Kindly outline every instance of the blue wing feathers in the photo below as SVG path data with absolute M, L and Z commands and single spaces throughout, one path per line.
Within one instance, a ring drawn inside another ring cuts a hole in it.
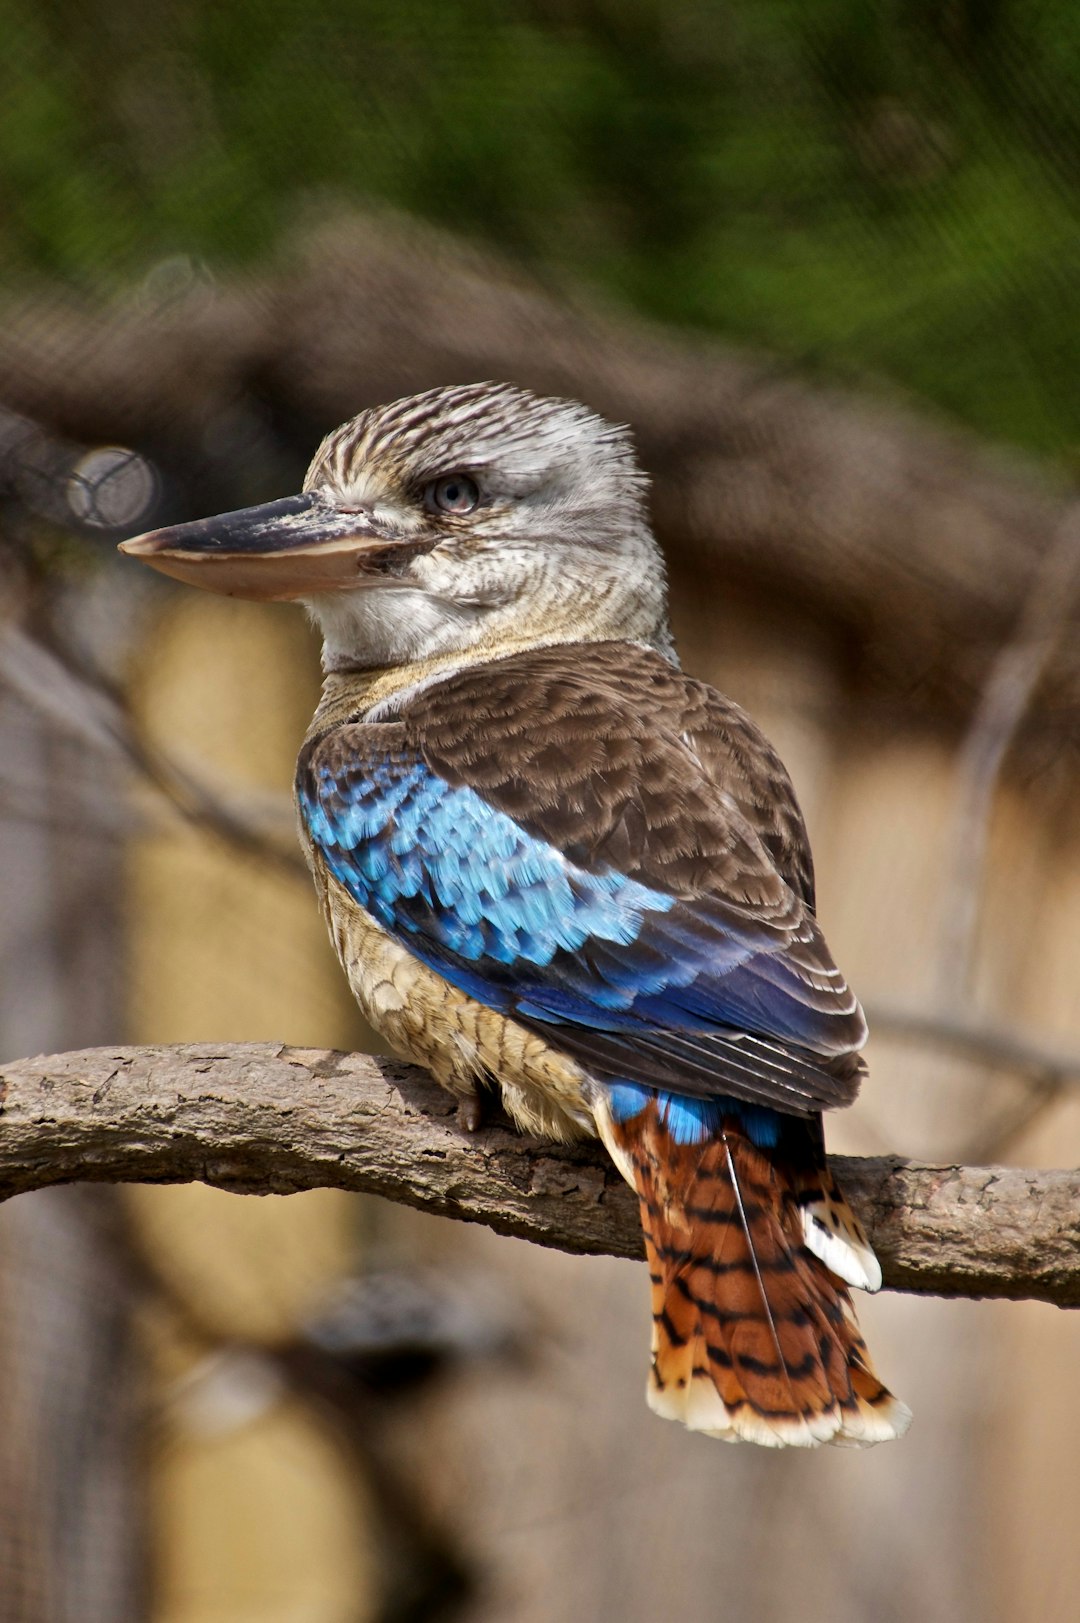
M 668 1034 L 678 1054 L 681 1033 L 714 1038 L 753 1032 L 796 1045 L 812 1064 L 814 1051 L 836 1052 L 836 1008 L 817 1002 L 798 961 L 785 961 L 783 937 L 723 898 L 690 903 L 609 868 L 585 870 L 467 786 L 449 785 L 416 756 L 389 753 L 336 771 L 318 762 L 298 779 L 302 816 L 330 871 L 360 906 L 425 962 L 471 997 L 524 1019 L 601 1033 Z M 670 1120 L 688 1133 L 703 1119 L 699 1104 L 671 1094 Z M 732 1076 L 751 1076 L 757 1059 L 734 1053 Z

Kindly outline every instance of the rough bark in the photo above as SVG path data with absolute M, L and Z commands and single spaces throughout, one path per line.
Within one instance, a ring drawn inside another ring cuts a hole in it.
M 206 1183 L 241 1192 L 278 1195 L 326 1185 L 376 1194 L 569 1251 L 637 1257 L 641 1252 L 636 1200 L 596 1144 L 557 1148 L 523 1138 L 502 1122 L 466 1135 L 456 1123 L 454 1102 L 423 1073 L 401 1063 L 362 1055 L 262 1044 L 87 1050 L 0 1066 L 0 1197 L 73 1180 Z M 835 1166 L 881 1257 L 886 1284 L 897 1289 L 954 1295 L 1032 1298 L 1080 1306 L 1080 1172 L 914 1165 L 895 1159 L 836 1159 Z
M 203 280 L 155 305 L 150 289 L 106 308 L 83 304 L 60 292 L 8 308 L 0 325 L 0 401 L 50 431 L 86 444 L 125 443 L 156 459 L 187 516 L 276 494 L 299 477 L 320 433 L 369 404 L 440 383 L 487 377 L 509 377 L 542 391 L 580 395 L 607 415 L 632 423 L 654 485 L 655 514 L 680 589 L 731 591 L 737 583 L 795 605 L 829 624 L 870 669 L 883 694 L 903 710 L 965 714 L 1068 510 L 1064 494 L 1033 466 L 991 452 L 971 437 L 893 403 L 802 382 L 787 364 L 697 339 L 691 341 L 551 297 L 500 260 L 400 222 L 359 218 L 305 233 L 275 269 L 258 279 L 214 286 Z M 1064 639 L 1032 718 L 1061 735 L 1080 704 L 1080 638 Z

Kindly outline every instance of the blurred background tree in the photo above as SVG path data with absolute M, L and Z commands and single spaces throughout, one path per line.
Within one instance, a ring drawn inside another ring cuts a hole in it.
M 10 288 L 47 276 L 91 292 L 113 289 L 178 256 L 205 261 L 216 273 L 260 263 L 306 208 L 385 203 L 508 250 L 559 286 L 590 287 L 652 317 L 740 339 L 833 377 L 884 376 L 990 435 L 1072 463 L 1080 436 L 1080 324 L 1071 319 L 1080 242 L 1080 34 L 1070 0 L 956 0 L 868 6 L 856 0 L 407 0 L 174 0 L 151 9 L 121 0 L 0 0 L 0 32 L 7 43 L 0 78 L 0 274 Z

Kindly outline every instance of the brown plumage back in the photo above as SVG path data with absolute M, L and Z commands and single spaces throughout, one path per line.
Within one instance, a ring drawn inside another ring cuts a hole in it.
M 654 1329 L 648 1401 L 656 1412 L 726 1440 L 750 1440 L 768 1445 L 868 1444 L 899 1435 L 910 1416 L 874 1375 L 844 1283 L 805 1244 L 803 1203 L 820 1188 L 812 1124 L 787 1123 L 784 1147 L 762 1152 L 733 1115 L 703 1144 L 677 1144 L 661 1117 L 656 1103 L 629 1123 L 609 1125 L 619 1156 L 639 1193 L 651 1281 Z

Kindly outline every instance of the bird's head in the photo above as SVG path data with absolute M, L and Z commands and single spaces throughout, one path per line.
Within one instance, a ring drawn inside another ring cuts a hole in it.
M 301 495 L 190 524 L 161 529 L 122 544 L 122 550 L 181 580 L 234 596 L 303 602 L 321 626 L 329 669 L 393 665 L 447 655 L 555 642 L 629 639 L 669 648 L 663 563 L 647 523 L 643 479 L 628 434 L 573 401 L 540 398 L 512 385 L 488 383 L 438 389 L 367 410 L 326 437 L 308 471 Z

